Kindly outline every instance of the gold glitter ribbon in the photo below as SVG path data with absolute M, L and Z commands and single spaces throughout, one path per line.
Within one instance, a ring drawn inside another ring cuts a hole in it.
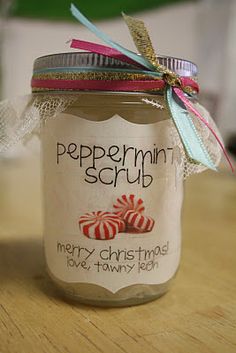
M 34 79 L 39 79 L 48 80 L 52 79 L 61 80 L 141 80 L 150 80 L 151 75 L 147 74 L 137 73 L 133 73 L 118 71 L 119 72 L 109 71 L 101 71 L 97 72 L 93 71 L 79 72 L 71 72 L 69 70 L 65 72 L 61 72 L 35 73 L 33 76 Z M 163 78 L 152 75 L 152 80 L 160 80 Z
M 126 15 L 125 13 L 121 13 L 128 27 L 133 40 L 139 53 L 145 57 L 154 67 L 158 67 L 159 63 L 158 62 L 157 56 L 154 50 L 149 34 L 143 21 L 134 18 Z

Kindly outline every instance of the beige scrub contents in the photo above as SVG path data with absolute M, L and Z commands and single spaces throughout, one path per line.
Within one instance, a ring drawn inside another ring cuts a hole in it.
M 177 169 L 181 167 L 181 151 L 175 141 L 173 123 L 169 116 L 164 97 L 140 93 L 92 92 L 81 92 L 76 95 L 74 102 L 62 113 L 52 119 L 47 119 L 41 127 L 44 180 L 45 238 L 45 252 L 49 274 L 63 293 L 81 302 L 104 306 L 118 306 L 133 305 L 150 301 L 164 294 L 169 288 L 179 266 L 181 246 L 181 211 L 183 196 L 183 177 L 177 177 Z M 154 100 L 158 106 L 146 103 L 145 99 Z

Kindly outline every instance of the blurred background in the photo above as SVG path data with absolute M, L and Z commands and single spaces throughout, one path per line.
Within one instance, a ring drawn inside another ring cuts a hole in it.
M 74 2 L 87 17 L 93 21 L 116 41 L 129 48 L 135 50 L 126 26 L 120 15 L 122 11 L 144 20 L 150 32 L 156 51 L 160 54 L 181 57 L 191 60 L 198 64 L 199 70 L 199 79 L 201 90 L 201 101 L 210 111 L 214 117 L 219 127 L 225 142 L 233 153 L 236 148 L 236 128 L 234 108 L 235 93 L 234 84 L 236 53 L 234 42 L 236 31 L 236 0 L 120 0 L 116 1 L 104 0 L 80 0 Z M 33 62 L 36 57 L 48 54 L 70 51 L 69 44 L 65 43 L 72 38 L 79 38 L 99 42 L 92 34 L 72 18 L 69 9 L 71 0 L 0 0 L 1 17 L 0 22 L 0 95 L 2 99 L 30 93 L 30 82 Z

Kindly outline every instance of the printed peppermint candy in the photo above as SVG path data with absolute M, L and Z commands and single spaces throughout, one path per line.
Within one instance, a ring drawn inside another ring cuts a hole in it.
M 153 229 L 155 222 L 151 217 L 144 215 L 143 215 L 138 212 L 132 210 L 128 210 L 125 214 L 124 216 L 124 220 L 127 224 L 129 228 L 143 233 L 145 232 L 149 232 Z
M 89 238 L 101 240 L 108 240 L 114 238 L 118 232 L 122 232 L 125 228 L 125 224 L 123 220 L 117 215 L 113 213 L 101 211 L 97 211 L 95 212 L 87 213 L 81 216 L 79 220 L 80 231 L 81 230 L 83 234 Z
M 125 195 L 123 195 L 119 198 L 117 198 L 117 202 L 113 206 L 116 214 L 123 219 L 125 214 L 129 210 L 135 211 L 141 214 L 142 214 L 145 208 L 144 209 L 143 200 L 140 198 L 136 199 L 135 195 L 131 194 L 129 196 Z
M 126 230 L 126 224 L 123 219 L 121 219 L 118 215 L 118 217 L 120 221 L 119 229 L 119 233 L 127 231 Z

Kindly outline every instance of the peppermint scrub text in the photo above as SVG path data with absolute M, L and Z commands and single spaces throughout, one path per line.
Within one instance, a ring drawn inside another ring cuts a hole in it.
M 66 144 L 61 142 L 57 142 L 56 149 L 56 164 L 59 165 L 69 158 L 70 162 L 76 162 L 79 168 L 84 168 L 84 181 L 89 184 L 100 183 L 104 185 L 109 185 L 115 187 L 120 183 L 127 182 L 130 184 L 139 184 L 141 187 L 146 188 L 152 184 L 153 178 L 150 166 L 167 165 L 171 165 L 178 158 L 179 150 L 172 147 L 159 148 L 154 143 L 151 149 L 143 149 L 133 146 L 129 146 L 124 144 L 120 146 L 114 144 L 107 147 L 99 145 L 91 145 L 77 144 L 73 142 Z

